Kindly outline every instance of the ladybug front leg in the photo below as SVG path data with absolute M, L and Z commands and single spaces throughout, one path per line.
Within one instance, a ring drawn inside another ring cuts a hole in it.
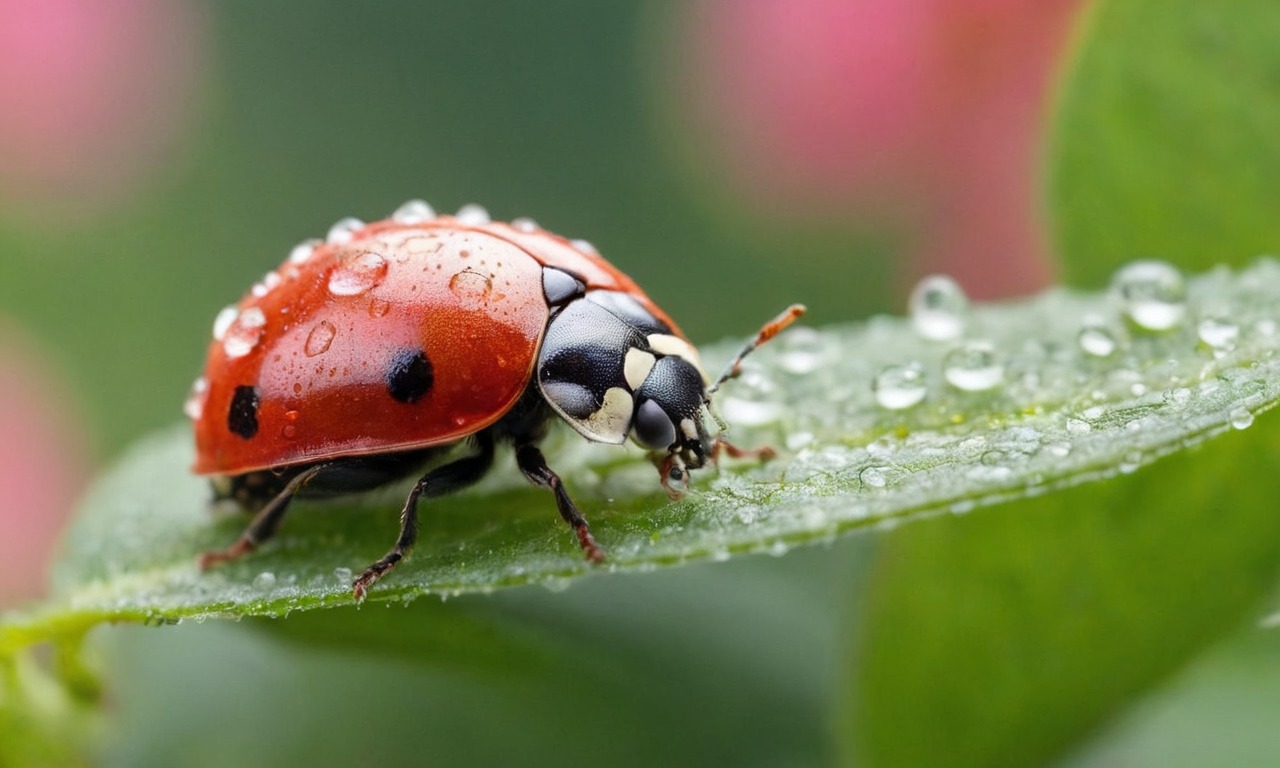
M 739 459 L 745 458 L 766 462 L 776 457 L 777 451 L 770 446 L 763 446 L 752 449 L 744 449 L 720 437 L 717 437 L 711 453 L 712 462 L 718 462 L 719 456 L 722 452 L 728 455 L 732 458 Z
M 544 456 L 538 447 L 529 442 L 516 445 L 516 457 L 518 466 L 526 477 L 536 485 L 550 489 L 554 493 L 559 511 L 563 518 L 574 530 L 587 560 L 593 563 L 604 562 L 605 552 L 595 541 L 589 529 L 589 525 L 569 496 L 559 476 L 548 467 Z
M 202 553 L 198 559 L 199 567 L 204 570 L 216 565 L 236 559 L 255 550 L 258 546 L 272 537 L 277 531 L 290 503 L 302 487 L 331 465 L 326 463 L 312 466 L 293 477 L 280 492 L 269 501 L 256 515 L 235 543 L 224 549 Z
M 353 597 L 358 602 L 363 601 L 369 588 L 402 560 L 415 543 L 418 529 L 418 500 L 423 497 L 436 497 L 456 491 L 475 483 L 491 468 L 494 457 L 494 439 L 488 432 L 480 432 L 475 438 L 479 451 L 475 454 L 433 469 L 420 478 L 414 486 L 406 500 L 400 516 L 400 531 L 395 545 L 380 559 L 368 567 L 353 583 Z

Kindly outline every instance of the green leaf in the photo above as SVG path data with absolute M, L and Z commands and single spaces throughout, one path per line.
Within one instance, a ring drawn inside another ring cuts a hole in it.
M 956 344 L 923 340 L 908 321 L 878 318 L 865 325 L 821 330 L 795 329 L 758 355 L 720 403 L 741 444 L 775 443 L 784 456 L 766 465 L 730 461 L 722 472 L 703 471 L 689 497 L 675 502 L 656 492 L 653 469 L 635 453 L 591 445 L 563 433 L 548 450 L 611 556 L 605 567 L 588 567 L 546 494 L 526 487 L 508 467 L 475 490 L 425 505 L 422 537 L 413 557 L 371 591 L 374 601 L 481 592 L 529 582 L 558 587 L 592 573 L 645 570 L 690 560 L 721 559 L 743 551 L 780 554 L 795 544 L 828 540 L 842 532 L 1045 493 L 1059 487 L 1123 473 L 1250 421 L 1280 398 L 1275 310 L 1280 303 L 1280 265 L 1265 260 L 1244 273 L 1213 272 L 1189 284 L 1191 316 L 1171 332 L 1151 335 L 1122 325 L 1110 296 L 1054 291 L 1028 302 L 977 308 L 968 319 L 969 336 L 990 338 L 1003 370 L 1003 382 L 986 392 L 966 391 L 945 383 L 944 369 Z M 171 430 L 141 442 L 89 495 L 67 539 L 51 602 L 0 623 L 0 653 L 109 620 L 164 622 L 220 616 L 279 615 L 309 608 L 350 605 L 350 574 L 380 556 L 395 536 L 397 491 L 331 504 L 298 504 L 276 539 L 258 553 L 204 574 L 195 567 L 197 554 L 232 542 L 245 521 L 237 515 L 211 516 L 204 483 L 187 472 L 191 445 L 185 430 Z M 884 366 L 919 361 L 926 373 L 928 398 L 913 408 L 892 411 L 875 405 L 872 380 Z M 1201 305 L 1226 310 L 1239 333 L 1230 347 L 1211 348 L 1196 338 L 1194 314 Z M 1103 359 L 1081 350 L 1076 337 L 1086 316 L 1107 323 L 1119 347 Z M 726 359 L 736 344 L 710 349 L 711 359 Z
M 1146 255 L 1168 260 L 1187 269 L 1205 269 L 1224 262 L 1241 263 L 1257 254 L 1272 252 L 1280 238 L 1280 154 L 1273 139 L 1280 131 L 1280 99 L 1276 99 L 1280 57 L 1275 31 L 1280 25 L 1280 5 L 1268 0 L 1243 0 L 1227 5 L 1190 0 L 1129 0 L 1094 4 L 1089 15 L 1085 39 L 1060 99 L 1049 153 L 1050 207 L 1067 283 L 1080 286 L 1101 284 L 1119 262 Z

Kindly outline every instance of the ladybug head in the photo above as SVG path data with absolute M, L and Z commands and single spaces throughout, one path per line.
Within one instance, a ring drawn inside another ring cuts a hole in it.
M 793 304 L 763 326 L 757 334 L 732 360 L 718 379 L 703 391 L 700 404 L 694 409 L 686 402 L 677 402 L 677 409 L 661 408 L 661 415 L 669 415 L 673 412 L 690 415 L 680 418 L 676 432 L 676 442 L 671 444 L 665 457 L 655 454 L 663 485 L 673 497 L 680 494 L 676 487 L 687 485 L 687 469 L 701 468 L 709 458 L 714 460 L 720 449 L 725 448 L 733 455 L 740 455 L 744 453 L 723 440 L 723 436 L 728 427 L 712 408 L 712 395 L 726 382 L 740 375 L 742 362 L 745 357 L 790 325 L 806 312 L 804 305 Z M 642 418 L 643 402 L 635 415 L 635 440 L 656 449 L 655 441 L 647 441 L 641 430 L 647 429 L 646 422 L 661 430 L 660 437 L 665 439 L 669 434 L 657 408 L 650 408 L 649 418 Z M 719 428 L 718 434 L 713 438 L 707 433 L 701 416 L 704 408 L 715 420 Z M 691 381 L 665 390 L 658 379 L 655 383 L 655 391 L 687 392 L 692 390 Z M 698 372 L 700 387 L 703 379 L 695 352 L 692 357 L 682 361 L 686 366 Z M 773 455 L 769 448 L 755 450 L 755 455 Z
M 621 444 L 629 438 L 652 453 L 663 470 L 664 482 L 684 480 L 685 470 L 702 467 L 713 452 L 715 442 L 704 423 L 707 383 L 696 349 L 628 293 L 592 289 L 570 296 L 554 309 L 539 354 L 537 381 L 545 401 L 583 436 L 598 442 Z
M 631 437 L 638 444 L 652 451 L 663 478 L 663 483 L 670 491 L 672 482 L 682 485 L 687 482 L 687 470 L 701 468 L 714 453 L 716 440 L 708 433 L 704 419 L 704 406 L 709 403 L 703 376 L 694 361 L 680 356 L 670 355 L 659 358 L 636 393 L 636 406 L 632 422 Z
M 552 311 L 539 354 L 536 380 L 546 402 L 584 437 L 598 442 L 620 444 L 629 439 L 649 450 L 662 476 L 662 484 L 675 496 L 687 482 L 687 471 L 703 467 L 716 453 L 721 440 L 708 432 L 705 417 L 710 414 L 711 396 L 723 382 L 738 375 L 741 359 L 800 315 L 804 308 L 794 306 L 767 325 L 733 361 L 723 376 L 709 387 L 696 349 L 628 293 L 602 290 L 584 291 L 581 282 L 571 279 L 577 290 L 546 292 Z

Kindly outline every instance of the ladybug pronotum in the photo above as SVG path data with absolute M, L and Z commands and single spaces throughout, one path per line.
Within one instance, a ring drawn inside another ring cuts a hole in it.
M 617 445 L 629 438 L 649 451 L 667 491 L 677 497 L 690 471 L 713 461 L 720 451 L 744 455 L 704 424 L 712 392 L 739 372 L 740 359 L 801 315 L 804 308 L 795 304 L 764 327 L 715 384 L 710 384 L 694 346 L 632 280 L 602 258 L 588 242 L 553 235 L 526 218 L 498 224 L 480 206 L 466 206 L 455 216 L 437 215 L 426 203 L 411 200 L 386 220 L 368 224 L 349 218 L 335 224 L 324 241 L 306 240 L 239 302 L 218 314 L 204 370 L 184 408 L 195 424 L 195 473 L 212 476 L 216 496 L 257 514 L 235 544 L 200 557 L 202 568 L 243 556 L 274 535 L 292 499 L 365 491 L 419 474 L 403 506 L 399 536 L 389 552 L 354 579 L 355 600 L 405 556 L 416 539 L 418 502 L 474 484 L 492 465 L 497 443 L 512 443 L 518 467 L 533 484 L 548 488 L 590 562 L 605 559 L 586 522 L 538 447 L 554 414 L 589 440 Z M 469 443 L 469 451 L 458 457 L 458 443 Z

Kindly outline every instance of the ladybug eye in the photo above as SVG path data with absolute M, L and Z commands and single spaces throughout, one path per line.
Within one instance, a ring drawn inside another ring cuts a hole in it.
M 669 417 L 654 400 L 644 400 L 636 412 L 633 427 L 634 434 L 637 441 L 647 448 L 658 450 L 667 450 L 676 440 L 676 430 Z

